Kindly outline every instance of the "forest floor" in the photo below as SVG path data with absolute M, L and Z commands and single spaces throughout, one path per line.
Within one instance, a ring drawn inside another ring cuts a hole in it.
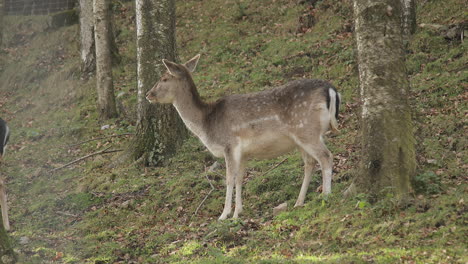
M 304 208 L 292 208 L 302 181 L 302 162 L 297 152 L 271 160 L 249 162 L 244 183 L 244 212 L 240 220 L 217 221 L 224 203 L 224 161 L 212 157 L 197 139 L 190 137 L 177 154 L 161 167 L 148 169 L 133 163 L 111 168 L 112 161 L 119 152 L 96 155 L 61 169 L 55 169 L 96 151 L 125 149 L 134 130 L 136 95 L 136 59 L 134 9 L 131 3 L 112 1 L 120 60 L 114 67 L 114 81 L 121 117 L 103 122 L 98 120 L 94 76 L 82 76 L 80 72 L 78 25 L 53 29 L 49 17 L 7 17 L 0 59 L 0 116 L 9 122 L 12 134 L 9 148 L 0 172 L 7 182 L 12 226 L 11 239 L 22 263 L 468 263 L 467 200 L 467 158 L 468 40 L 461 41 L 447 33 L 456 25 L 466 22 L 466 4 L 464 0 L 418 1 L 418 29 L 408 46 L 407 68 L 411 84 L 411 102 L 417 142 L 418 170 L 413 182 L 414 200 L 404 208 L 391 196 L 372 204 L 364 193 L 345 199 L 342 194 L 354 177 L 359 157 L 359 91 L 352 16 L 352 1 L 318 1 L 313 7 L 295 0 L 251 1 L 233 0 L 178 1 L 177 24 L 178 50 L 182 62 L 201 52 L 201 58 L 194 77 L 203 98 L 211 101 L 228 94 L 260 91 L 298 78 L 316 78 L 328 80 L 338 87 L 343 96 L 339 133 L 328 137 L 327 144 L 334 155 L 334 178 L 332 195 L 324 197 L 315 191 L 320 181 L 320 171 L 315 171 Z M 286 201 L 288 210 L 274 217 L 272 208 Z M 221 165 L 213 171 L 207 171 L 216 161 Z

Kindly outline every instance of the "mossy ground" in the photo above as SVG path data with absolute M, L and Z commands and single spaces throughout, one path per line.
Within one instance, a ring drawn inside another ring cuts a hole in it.
M 408 207 L 402 209 L 392 196 L 371 205 L 363 193 L 347 200 L 341 194 L 351 181 L 359 156 L 359 110 L 357 69 L 353 35 L 349 32 L 352 15 L 352 1 L 319 1 L 313 11 L 294 1 L 178 1 L 178 47 L 181 60 L 186 60 L 200 52 L 202 56 L 194 78 L 204 99 L 215 100 L 225 94 L 252 92 L 300 78 L 319 78 L 329 80 L 340 90 L 344 99 L 340 121 L 341 133 L 329 136 L 328 145 L 335 157 L 335 175 L 332 196 L 324 197 L 314 191 L 320 183 L 319 171 L 315 173 L 304 208 L 291 208 L 299 192 L 302 176 L 302 161 L 297 153 L 271 160 L 250 162 L 245 179 L 243 220 L 217 221 L 224 202 L 224 165 L 213 172 L 205 171 L 215 160 L 195 137 L 188 139 L 177 155 L 160 168 L 144 168 L 134 164 L 109 169 L 114 154 L 99 155 L 55 172 L 50 170 L 79 157 L 105 148 L 122 149 L 129 141 L 129 137 L 121 134 L 134 132 L 136 89 L 134 25 L 132 4 L 114 3 L 114 11 L 121 62 L 114 67 L 114 82 L 123 113 L 120 118 L 103 122 L 97 119 L 95 80 L 79 73 L 78 26 L 55 29 L 48 27 L 47 17 L 6 17 L 6 27 L 18 30 L 5 32 L 1 61 L 0 90 L 0 116 L 8 120 L 12 129 L 11 144 L 1 171 L 8 183 L 13 231 L 10 235 L 23 263 L 363 263 L 464 263 L 468 261 L 466 243 L 467 143 L 466 139 L 467 41 L 447 40 L 429 29 L 418 29 L 409 46 L 407 65 L 412 88 L 412 101 L 417 139 L 418 173 L 414 180 L 415 198 Z M 463 1 L 450 0 L 441 5 L 436 1 L 421 1 L 418 10 L 418 23 L 460 23 L 466 14 Z M 316 24 L 307 31 L 297 34 L 297 20 L 304 12 L 314 12 Z M 288 201 L 289 210 L 277 216 L 272 216 L 272 207 Z M 89 138 L 105 138 L 71 146 Z M 101 130 L 102 125 L 110 125 L 108 129 Z

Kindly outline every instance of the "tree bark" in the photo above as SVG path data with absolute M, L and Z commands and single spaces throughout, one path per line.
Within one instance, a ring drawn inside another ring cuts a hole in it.
M 79 0 L 80 10 L 80 38 L 81 48 L 80 50 L 82 63 L 81 70 L 83 74 L 89 74 L 94 72 L 96 65 L 95 51 L 94 30 L 94 26 L 93 5 L 92 1 L 88 0 Z
M 0 0 L 0 45 L 2 45 L 3 41 L 4 22 L 3 21 L 4 14 L 5 4 L 4 0 Z
M 9 239 L 5 230 L 2 222 L 0 218 L 0 264 L 9 264 L 16 263 L 16 255 L 15 255 L 12 247 L 11 246 Z
M 117 116 L 117 112 L 113 85 L 112 68 L 110 44 L 110 28 L 109 0 L 94 0 L 93 11 L 94 9 L 95 38 L 96 60 L 96 77 L 97 83 L 98 105 L 101 119 L 109 119 Z
M 359 66 L 360 89 L 362 104 L 362 154 L 360 168 L 357 181 L 357 188 L 377 198 L 382 195 L 390 193 L 401 199 L 405 199 L 411 190 L 410 179 L 413 175 L 416 167 L 413 128 L 409 103 L 409 84 L 405 66 L 401 21 L 401 0 L 354 0 L 355 24 Z
M 415 33 L 417 24 L 416 21 L 416 4 L 415 0 L 401 0 L 402 12 L 401 20 L 403 32 L 403 40 L 406 45 L 409 41 L 411 36 Z
M 175 17 L 175 0 L 136 0 L 137 40 L 138 106 L 137 112 L 138 114 L 137 129 L 135 137 L 130 147 L 131 156 L 135 161 L 143 157 L 145 165 L 150 166 L 156 166 L 167 157 L 173 154 L 186 136 L 187 132 L 183 123 L 174 108 L 170 105 L 159 105 L 149 104 L 145 98 L 146 93 L 159 79 L 165 69 L 162 62 L 162 59 L 176 60 Z

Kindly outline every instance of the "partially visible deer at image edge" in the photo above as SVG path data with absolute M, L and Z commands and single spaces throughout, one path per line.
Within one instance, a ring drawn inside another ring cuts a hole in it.
M 273 158 L 297 149 L 301 152 L 305 166 L 303 183 L 298 197 L 295 206 L 303 206 L 314 166 L 318 161 L 322 172 L 322 192 L 328 195 L 331 191 L 333 156 L 324 144 L 323 135 L 329 130 L 338 131 L 337 120 L 341 96 L 330 83 L 322 80 L 306 79 L 293 81 L 281 86 L 257 93 L 231 95 L 224 97 L 213 103 L 206 103 L 200 97 L 191 75 L 197 66 L 200 54 L 183 64 L 176 63 L 166 60 L 162 60 L 167 70 L 156 85 L 147 93 L 146 98 L 152 103 L 165 103 L 174 105 L 188 129 L 196 135 L 215 157 L 225 157 L 226 167 L 226 196 L 224 209 L 219 219 L 226 219 L 231 212 L 233 191 L 236 186 L 234 218 L 237 218 L 243 209 L 241 194 L 245 162 L 250 159 L 264 159 Z
M 10 227 L 8 215 L 8 208 L 7 201 L 6 188 L 5 184 L 3 180 L 0 175 L 0 203 L 1 211 L 3 222 L 3 226 L 4 226 L 6 230 L 10 230 Z M 9 128 L 4 120 L 0 118 L 0 166 L 2 162 L 2 159 L 5 153 L 5 149 L 8 142 L 9 136 Z

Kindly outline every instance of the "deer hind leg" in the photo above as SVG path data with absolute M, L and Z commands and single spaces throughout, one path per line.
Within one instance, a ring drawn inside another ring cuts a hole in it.
M 6 231 L 10 230 L 9 220 L 8 215 L 8 211 L 7 198 L 4 183 L 3 185 L 3 181 L 0 180 L 0 204 L 3 222 L 3 225 Z
M 322 193 L 327 194 L 331 193 L 332 170 L 333 160 L 332 155 L 321 139 L 312 143 L 304 143 L 296 141 L 301 148 L 305 151 L 316 160 L 317 160 L 320 165 L 322 173 Z
M 301 149 L 302 157 L 302 158 L 304 162 L 304 177 L 300 193 L 294 206 L 295 207 L 303 206 L 304 202 L 307 192 L 311 179 L 312 174 L 316 161 L 311 155 L 307 154 L 307 152 Z

